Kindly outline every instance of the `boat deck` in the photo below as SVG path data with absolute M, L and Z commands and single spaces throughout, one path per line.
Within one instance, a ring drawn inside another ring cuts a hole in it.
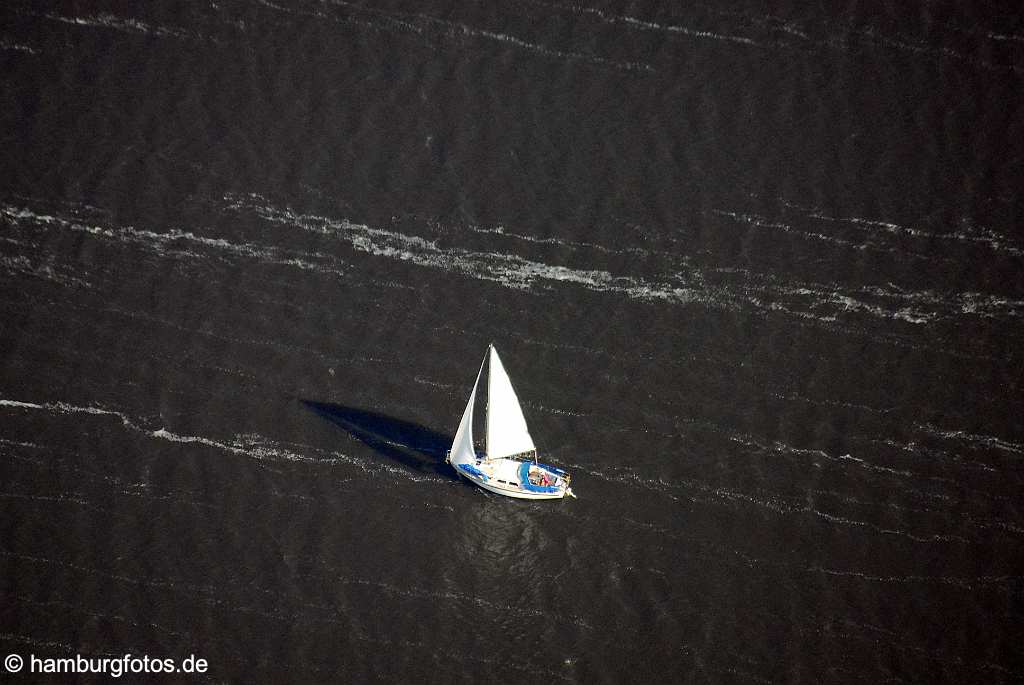
M 494 484 L 515 488 L 519 487 L 518 469 L 521 462 L 510 459 L 499 459 L 481 462 L 478 468 L 488 476 Z

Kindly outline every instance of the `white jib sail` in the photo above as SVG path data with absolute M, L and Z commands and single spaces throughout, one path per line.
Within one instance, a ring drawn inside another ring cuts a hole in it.
M 534 450 L 535 446 L 529 433 L 521 407 L 510 380 L 499 358 L 495 348 L 491 345 L 488 381 L 488 401 L 486 427 L 486 450 L 488 459 L 496 459 Z
M 455 435 L 448 459 L 452 465 L 472 463 L 475 461 L 475 452 L 473 442 L 472 425 L 476 391 L 483 368 L 482 363 L 462 418 Z

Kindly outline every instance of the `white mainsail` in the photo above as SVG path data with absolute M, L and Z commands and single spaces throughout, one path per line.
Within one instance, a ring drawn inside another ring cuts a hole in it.
M 451 464 L 472 464 L 475 460 L 475 453 L 473 442 L 472 426 L 475 395 L 483 368 L 483 363 L 480 369 L 461 421 L 456 432 L 448 459 Z
M 489 349 L 488 400 L 486 424 L 486 453 L 488 459 L 497 459 L 536 450 L 535 446 L 529 433 L 521 407 L 508 375 L 503 366 L 493 345 Z M 464 416 L 463 423 L 468 420 Z

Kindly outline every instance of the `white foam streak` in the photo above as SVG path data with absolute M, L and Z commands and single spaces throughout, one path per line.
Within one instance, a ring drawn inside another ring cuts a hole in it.
M 526 40 L 513 35 L 471 26 L 460 22 L 448 20 L 425 14 L 390 13 L 353 6 L 339 0 L 333 0 L 333 4 L 343 5 L 364 11 L 371 11 L 376 14 L 408 26 L 407 18 L 419 22 L 423 27 L 431 26 L 450 39 L 476 38 L 497 42 L 519 49 L 544 56 L 572 62 L 577 61 L 628 71 L 654 72 L 654 68 L 649 64 L 638 62 L 622 62 L 590 54 L 559 50 L 548 46 Z
M 68 502 L 82 506 L 94 508 L 88 501 L 75 494 L 64 494 L 45 496 L 47 495 L 31 495 L 19 493 L 7 492 L 0 492 L 0 498 L 15 499 L 20 499 L 50 503 L 53 502 Z
M 460 22 L 448 20 L 425 14 L 412 14 L 400 12 L 389 12 L 339 0 L 328 0 L 329 4 L 376 17 L 384 21 L 386 26 L 412 32 L 428 38 L 432 36 L 458 40 L 469 38 L 482 39 L 501 43 L 528 52 L 571 62 L 578 61 L 628 71 L 654 72 L 652 65 L 639 62 L 622 62 L 590 54 L 559 50 L 545 45 L 529 41 L 514 35 L 471 26 Z M 281 11 L 295 12 L 260 0 L 263 4 Z M 368 22 L 368 26 L 375 28 L 385 28 Z M 345 22 L 359 23 L 350 18 L 346 17 Z M 323 13 L 318 12 L 315 16 L 326 17 Z
M 924 536 L 917 535 L 903 530 L 882 527 L 868 522 L 850 519 L 816 509 L 808 506 L 805 510 L 832 523 L 856 527 L 868 528 L 880 534 L 899 536 L 921 543 L 940 542 L 959 542 L 965 544 L 972 543 L 968 539 L 961 536 L 949 534 L 936 534 Z
M 180 259 L 196 259 L 210 254 L 255 260 L 269 264 L 281 265 L 324 274 L 345 275 L 343 269 L 345 262 L 335 256 L 318 252 L 307 252 L 297 253 L 277 247 L 244 242 L 232 242 L 225 239 L 202 236 L 190 231 L 178 229 L 162 232 L 136 228 L 132 226 L 110 227 L 85 223 L 77 217 L 66 218 L 35 212 L 26 208 L 3 204 L 0 208 L 0 216 L 18 225 L 28 223 L 78 232 L 105 239 L 135 244 L 161 257 Z M 51 270 L 38 273 L 43 277 L 52 276 L 51 280 L 88 287 L 86 282 L 56 273 Z M 201 248 L 200 253 L 181 249 L 182 244 L 190 244 Z M 19 265 L 15 264 L 8 267 L 12 269 Z
M 53 14 L 44 14 L 45 18 L 70 25 L 112 29 L 122 32 L 182 39 L 190 39 L 195 37 L 185 31 L 180 29 L 158 26 L 153 26 L 136 19 L 119 17 L 109 13 L 105 13 L 91 16 L 69 17 Z
M 736 443 L 765 454 L 791 455 L 803 458 L 818 459 L 839 463 L 846 462 L 861 469 L 894 475 L 901 477 L 918 477 L 914 472 L 903 469 L 897 469 L 872 463 L 860 457 L 855 457 L 850 454 L 835 456 L 819 449 L 803 449 L 777 442 L 767 445 L 760 442 L 748 435 L 732 435 L 729 439 Z
M 850 313 L 867 314 L 878 318 L 900 320 L 913 324 L 925 324 L 968 315 L 989 318 L 1019 318 L 1024 316 L 1024 301 L 975 292 L 941 294 L 932 290 L 908 291 L 891 284 L 887 286 L 868 286 L 846 291 L 838 284 L 786 282 L 779 285 L 774 276 L 743 273 L 751 280 L 763 282 L 764 294 L 771 295 L 772 303 L 769 308 L 807 318 L 816 318 L 823 321 L 837 321 L 840 316 Z M 761 216 L 714 209 L 714 214 L 756 227 L 782 231 L 857 250 L 869 249 L 893 253 L 901 257 L 912 256 L 933 260 L 933 255 L 918 255 L 903 248 L 877 246 L 799 229 L 782 222 L 768 220 Z M 833 221 L 845 221 L 860 227 L 868 226 L 903 235 L 931 239 L 939 236 L 933 233 L 889 223 L 856 218 L 841 220 L 815 212 L 808 215 L 812 218 Z M 976 240 L 1012 253 L 1014 249 L 987 237 Z M 761 297 L 757 287 L 741 286 L 746 288 L 752 299 Z M 882 301 L 878 303 L 869 302 L 869 298 Z
M 485 38 L 501 42 L 544 55 L 569 60 L 582 60 L 593 64 L 612 67 L 625 70 L 653 72 L 654 68 L 650 65 L 637 62 L 620 62 L 596 56 L 573 52 L 562 51 L 526 41 L 511 35 L 470 27 L 464 24 L 455 23 L 451 25 L 455 27 L 464 35 Z
M 0 399 L 0 406 L 7 406 L 20 408 L 41 409 L 45 409 L 44 405 L 33 403 L 4 399 Z
M 375 16 L 383 18 L 388 26 L 395 27 L 405 31 L 410 31 L 414 33 L 423 35 L 424 31 L 423 27 L 417 25 L 411 22 L 397 18 L 396 14 L 387 12 L 371 7 L 366 7 L 342 0 L 329 0 L 330 4 L 347 8 L 354 11 L 369 13 Z
M 908 575 L 896 576 L 884 576 L 852 571 L 848 571 L 825 568 L 820 566 L 813 566 L 806 569 L 811 572 L 819 573 L 835 577 L 845 577 L 874 582 L 900 584 L 919 584 L 923 583 L 951 585 L 974 591 L 976 585 L 986 585 L 1005 584 L 1009 582 L 1020 582 L 1024 577 L 1020 576 L 988 576 L 968 577 Z
M 39 54 L 39 50 L 33 48 L 29 46 L 12 42 L 6 39 L 0 39 L 0 50 L 23 52 L 34 55 Z
M 1024 69 L 1014 64 L 1001 64 L 967 55 L 945 46 L 934 47 L 923 43 L 911 43 L 900 37 L 893 38 L 881 35 L 872 30 L 862 31 L 861 35 L 871 38 L 877 44 L 896 49 L 919 54 L 935 58 L 952 59 L 991 71 L 1004 71 L 1019 74 L 1024 73 Z
M 595 292 L 618 294 L 638 301 L 658 301 L 676 305 L 699 303 L 710 308 L 732 310 L 751 308 L 767 312 L 778 312 L 817 325 L 833 323 L 850 316 L 867 316 L 922 326 L 966 316 L 1007 319 L 1024 317 L 1024 301 L 975 292 L 941 294 L 934 291 L 907 291 L 893 285 L 845 289 L 839 284 L 787 281 L 780 282 L 775 276 L 738 269 L 716 270 L 731 276 L 725 283 L 710 284 L 703 271 L 692 267 L 683 259 L 682 269 L 656 280 L 594 268 L 590 269 L 543 263 L 514 253 L 480 251 L 457 247 L 442 247 L 437 241 L 336 218 L 306 214 L 274 206 L 257 194 L 224 196 L 226 210 L 252 212 L 267 222 L 341 240 L 357 252 L 483 280 L 526 291 L 560 285 L 575 285 Z M 232 241 L 179 229 L 161 232 L 127 226 L 111 227 L 86 223 L 74 217 L 64 218 L 9 205 L 0 205 L 0 216 L 14 223 L 29 223 L 41 228 L 57 228 L 80 232 L 103 239 L 133 243 L 160 256 L 184 260 L 215 256 L 249 259 L 324 274 L 346 276 L 352 268 L 340 258 L 325 252 L 295 252 L 269 245 Z M 86 282 L 37 266 L 34 274 L 68 284 L 87 286 Z M 721 211 L 717 213 L 737 219 L 774 225 L 749 216 Z M 498 230 L 472 230 L 526 240 L 530 237 Z M 566 247 L 615 251 L 584 243 L 563 243 Z M 0 266 L 25 271 L 32 266 L 0 260 Z M 197 252 L 182 249 L 188 244 L 197 247 Z
M 343 239 L 357 251 L 480 279 L 494 281 L 509 287 L 526 290 L 546 282 L 577 285 L 596 292 L 617 293 L 638 300 L 655 300 L 675 304 L 699 303 L 718 309 L 737 309 L 746 306 L 829 324 L 853 313 L 918 325 L 969 315 L 997 318 L 1019 318 L 1024 316 L 1024 302 L 970 291 L 943 296 L 933 291 L 907 291 L 894 286 L 871 286 L 844 292 L 839 284 L 789 282 L 779 283 L 774 276 L 739 270 L 745 282 L 721 285 L 709 285 L 701 271 L 688 267 L 657 282 L 630 275 L 618 275 L 602 269 L 583 269 L 542 263 L 515 254 L 442 247 L 436 241 L 334 218 L 296 212 L 275 207 L 259 195 L 225 196 L 228 210 L 250 210 L 268 222 Z M 495 229 L 472 229 L 476 231 L 524 239 L 528 237 Z M 743 216 L 720 212 L 735 217 Z
M 747 37 L 721 34 L 709 31 L 691 28 L 673 24 L 662 24 L 627 15 L 617 15 L 594 8 L 568 4 L 549 5 L 559 9 L 565 9 L 578 14 L 594 16 L 609 24 L 621 24 L 637 30 L 655 31 L 698 38 L 729 42 L 747 45 L 759 46 L 759 43 Z
M 61 272 L 51 264 L 38 264 L 24 256 L 6 256 L 0 255 L 0 267 L 13 274 L 18 274 L 42 279 L 68 287 L 91 288 L 91 284 L 84 280 Z
M 961 430 L 950 430 L 942 429 L 931 424 L 917 424 L 917 428 L 933 436 L 962 442 L 977 447 L 994 448 L 1001 451 L 1024 456 L 1024 444 L 1016 443 L 990 435 L 968 433 Z
M 881 220 L 858 217 L 845 217 L 828 215 L 820 210 L 803 207 L 799 205 L 787 202 L 786 206 L 804 211 L 808 217 L 822 221 L 844 224 L 875 234 L 887 234 L 899 237 L 908 237 L 928 241 L 940 240 L 958 243 L 984 246 L 995 252 L 1001 252 L 1014 257 L 1024 257 L 1024 249 L 1009 243 L 1008 239 L 989 229 L 982 227 L 971 227 L 966 224 L 958 231 L 943 233 Z
M 638 299 L 657 299 L 681 303 L 700 298 L 701 294 L 689 288 L 658 285 L 638 278 L 614 275 L 604 270 L 576 269 L 559 265 L 549 265 L 511 254 L 479 252 L 460 248 L 442 248 L 435 241 L 328 217 L 296 213 L 289 209 L 279 209 L 266 204 L 228 195 L 229 209 L 247 208 L 270 222 L 343 239 L 356 250 L 375 256 L 384 257 L 476 278 L 498 282 L 511 288 L 524 289 L 545 281 L 574 284 L 599 292 L 619 292 Z
M 1024 42 L 1024 35 L 1004 34 L 1000 34 L 991 32 L 987 34 L 987 37 L 993 40 L 1002 41 L 1007 41 Z
M 657 493 L 677 502 L 680 498 L 672 493 L 678 491 L 695 491 L 708 496 L 704 498 L 687 497 L 690 501 L 710 504 L 716 501 L 723 502 L 745 503 L 784 516 L 804 516 L 810 514 L 830 524 L 867 530 L 880 535 L 901 537 L 914 542 L 927 544 L 956 542 L 962 544 L 972 544 L 971 540 L 955 534 L 918 534 L 914 532 L 880 525 L 866 521 L 851 518 L 823 510 L 809 503 L 800 503 L 796 499 L 767 494 L 759 495 L 696 481 L 680 479 L 670 484 L 662 479 L 651 479 L 625 469 L 617 469 L 614 475 L 587 469 L 579 465 L 568 464 L 575 469 L 606 480 L 619 483 L 625 482 Z M 799 452 L 825 454 L 817 450 L 793 450 Z M 842 458 L 833 458 L 842 462 Z
M 419 475 L 401 468 L 354 457 L 335 451 L 324 450 L 307 445 L 285 445 L 259 436 L 247 435 L 236 436 L 231 440 L 220 440 L 198 435 L 182 434 L 169 430 L 165 427 L 153 428 L 146 425 L 146 421 L 128 415 L 122 412 L 94 406 L 82 406 L 61 402 L 50 402 L 36 403 L 0 398 L 0 407 L 19 409 L 41 410 L 60 415 L 84 414 L 115 417 L 128 429 L 150 438 L 181 444 L 198 444 L 264 463 L 277 463 L 294 462 L 318 465 L 333 465 L 342 464 L 356 467 L 366 473 L 375 474 L 385 472 L 416 482 L 444 482 L 440 477 Z
M 669 258 L 686 263 L 687 257 L 665 252 L 647 249 L 636 246 L 628 246 L 618 245 L 611 248 L 592 242 L 568 240 L 552 237 L 543 238 L 520 233 L 510 232 L 502 226 L 487 228 L 476 226 L 470 226 L 469 229 L 477 233 L 495 235 L 520 241 L 538 244 L 546 244 L 563 246 L 573 250 L 584 249 L 614 255 L 634 254 L 647 257 L 656 256 Z
M 760 228 L 767 228 L 797 235 L 804 238 L 822 241 L 858 250 L 864 250 L 869 247 L 865 244 L 851 241 L 819 233 L 799 230 L 783 222 L 770 220 L 758 215 L 715 209 L 712 213 L 730 218 L 736 221 Z
M 856 410 L 861 410 L 881 414 L 887 414 L 893 411 L 893 408 L 885 409 L 881 409 L 866 405 L 835 400 L 816 400 L 797 394 L 784 395 L 777 393 L 769 393 L 774 397 L 781 400 L 790 401 L 802 402 L 820 406 L 824 406 L 839 407 Z
M 72 644 L 56 641 L 40 639 L 25 635 L 10 633 L 0 633 L 0 639 L 16 642 L 34 647 L 40 649 L 40 653 L 45 653 L 50 650 L 57 649 L 69 654 L 82 654 L 79 646 L 72 646 Z

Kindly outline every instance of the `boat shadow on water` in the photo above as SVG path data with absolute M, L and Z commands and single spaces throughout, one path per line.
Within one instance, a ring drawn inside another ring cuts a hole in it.
M 422 473 L 429 473 L 458 481 L 458 476 L 444 460 L 453 438 L 415 423 L 376 412 L 348 406 L 302 399 L 301 403 L 308 409 L 327 421 L 342 429 L 380 454 L 396 461 L 407 467 Z

